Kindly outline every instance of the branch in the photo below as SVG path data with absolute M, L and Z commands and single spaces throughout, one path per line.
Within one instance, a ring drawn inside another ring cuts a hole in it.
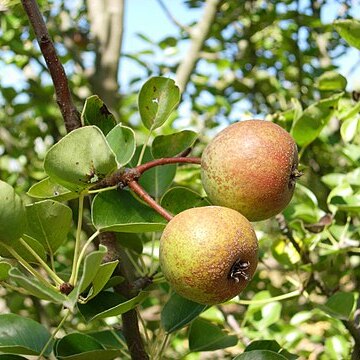
M 191 29 L 189 27 L 185 26 L 178 21 L 173 15 L 162 0 L 157 0 L 157 1 L 169 19 L 174 25 L 178 27 L 183 31 L 187 33 L 190 33 Z
M 95 38 L 95 51 L 96 55 L 95 66 L 95 70 L 91 78 L 91 81 L 94 93 L 99 94 L 103 100 L 111 110 L 117 112 L 117 101 L 119 97 L 118 90 L 119 90 L 118 77 L 121 48 L 122 47 L 124 16 L 124 6 L 125 0 L 88 0 L 87 5 L 91 32 Z
M 195 68 L 196 64 L 200 57 L 200 53 L 207 38 L 210 31 L 211 26 L 215 19 L 216 13 L 221 0 L 206 0 L 205 5 L 204 12 L 202 17 L 196 26 L 191 29 L 191 41 L 189 49 L 185 55 L 183 61 L 179 65 L 176 72 L 176 82 L 182 93 L 185 89 L 190 79 L 191 74 Z
M 45 23 L 41 14 L 36 0 L 21 0 L 22 4 L 34 31 L 38 42 L 51 76 L 55 90 L 57 103 L 60 109 L 65 125 L 67 132 L 69 132 L 77 128 L 81 127 L 80 113 L 77 110 L 73 102 L 69 87 L 67 78 L 63 67 L 58 57 L 53 43 L 52 42 Z
M 106 246 L 108 250 L 106 257 L 106 261 L 113 261 L 119 259 L 120 261 L 118 269 L 119 274 L 125 278 L 124 282 L 115 287 L 115 291 L 119 293 L 128 299 L 129 299 L 135 296 L 133 288 L 131 285 L 136 280 L 135 275 L 135 271 L 125 252 L 119 247 L 117 245 L 116 235 L 111 232 L 106 232 L 99 235 L 101 244 Z M 132 360 L 148 360 L 149 358 L 145 350 L 144 344 L 140 333 L 136 309 L 131 310 L 122 314 L 122 329 Z
M 134 168 L 120 169 L 113 174 L 105 178 L 98 183 L 94 185 L 91 189 L 92 190 L 115 186 L 117 185 L 123 188 L 127 186 L 131 181 L 138 180 L 143 173 L 148 170 L 154 167 L 159 166 L 180 163 L 201 164 L 201 158 L 174 157 L 172 158 L 163 158 L 154 160 L 147 163 L 142 164 Z
M 146 171 L 154 167 L 159 166 L 180 163 L 201 164 L 201 158 L 189 157 L 190 158 L 184 157 L 174 157 L 172 158 L 166 158 L 156 159 L 154 160 L 140 165 L 135 168 L 136 170 L 140 175 Z
M 128 183 L 128 187 L 131 189 L 142 199 L 151 207 L 167 220 L 170 221 L 173 217 L 173 215 L 172 215 L 168 212 L 151 197 L 137 182 L 138 181 L 133 181 Z

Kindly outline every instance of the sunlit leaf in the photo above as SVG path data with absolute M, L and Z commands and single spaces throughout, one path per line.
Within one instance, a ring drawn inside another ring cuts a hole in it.
M 140 116 L 146 128 L 154 130 L 162 125 L 167 120 L 171 113 L 178 104 L 180 100 L 180 93 L 179 89 L 175 84 L 174 80 L 162 77 L 152 77 L 142 87 L 140 91 L 138 100 Z
M 351 19 L 342 19 L 340 20 L 336 20 L 333 24 L 336 30 L 345 41 L 351 46 L 355 47 L 360 50 L 360 40 L 359 36 L 360 30 L 360 22 L 359 20 Z

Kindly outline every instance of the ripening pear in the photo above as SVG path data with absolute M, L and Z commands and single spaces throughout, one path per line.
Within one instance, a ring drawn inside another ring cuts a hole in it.
M 249 221 L 257 221 L 267 219 L 281 212 L 289 203 L 293 195 L 296 179 L 300 174 L 297 169 L 298 163 L 298 154 L 296 145 L 289 133 L 279 126 L 271 122 L 260 120 L 248 120 L 233 124 L 221 131 L 208 145 L 202 154 L 201 169 L 202 182 L 206 193 L 213 204 L 228 207 L 236 210 L 243 214 Z
M 207 206 L 188 209 L 175 216 L 167 225 L 160 240 L 160 264 L 165 277 L 175 291 L 182 296 L 197 303 L 211 305 L 224 302 L 238 295 L 247 285 L 256 270 L 258 259 L 258 242 L 252 225 L 246 218 L 236 211 L 228 208 L 216 206 Z

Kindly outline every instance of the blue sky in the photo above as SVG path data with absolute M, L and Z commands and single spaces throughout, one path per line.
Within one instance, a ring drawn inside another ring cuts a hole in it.
M 141 32 L 156 42 L 166 35 L 170 36 L 176 34 L 178 30 L 174 24 L 170 21 L 161 8 L 157 0 L 127 0 L 126 5 L 125 28 L 123 48 L 123 53 L 130 53 L 147 48 L 147 44 L 136 35 Z M 347 54 L 337 61 L 340 67 L 339 71 L 345 76 L 348 77 L 349 83 L 348 89 L 360 88 L 360 66 L 349 78 L 349 69 L 360 60 L 360 51 L 352 48 Z M 169 9 L 180 22 L 187 24 L 197 20 L 203 11 L 199 9 L 190 10 L 185 7 L 182 0 L 164 0 Z M 8 86 L 16 84 L 21 88 L 22 75 L 15 66 L 5 68 L 0 64 L 0 83 L 4 86 Z M 123 57 L 121 64 L 120 82 L 124 85 L 135 75 L 142 70 L 132 61 Z M 341 5 L 341 1 L 329 0 L 322 11 L 321 18 L 324 23 L 331 23 L 334 19 Z M 353 0 L 353 6 L 350 14 L 356 18 L 360 18 L 360 4 L 359 0 Z M 186 46 L 185 42 L 180 49 L 180 57 Z M 300 0 L 305 4 L 309 0 Z

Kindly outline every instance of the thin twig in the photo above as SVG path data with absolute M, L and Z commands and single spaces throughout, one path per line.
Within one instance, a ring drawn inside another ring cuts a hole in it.
M 138 166 L 135 168 L 136 170 L 140 175 L 146 171 L 154 167 L 159 166 L 172 164 L 181 163 L 197 164 L 201 164 L 201 158 L 193 157 L 174 157 L 170 158 L 162 158 L 153 160 Z
M 63 67 L 57 55 L 56 50 L 48 32 L 46 25 L 41 14 L 36 0 L 21 0 L 22 4 L 34 31 L 42 53 L 46 62 L 48 68 L 54 85 L 57 102 L 64 120 L 65 125 L 67 132 L 69 132 L 77 128 L 81 127 L 81 123 L 80 114 L 77 110 L 73 102 L 69 87 L 67 78 Z
M 128 185 L 131 190 L 132 190 L 142 199 L 150 206 L 162 216 L 167 220 L 170 221 L 173 217 L 173 216 L 157 203 L 136 181 L 130 181 Z
M 158 3 L 166 15 L 173 24 L 178 27 L 183 31 L 190 34 L 191 28 L 188 27 L 179 22 L 170 11 L 163 1 L 161 0 L 157 0 Z

